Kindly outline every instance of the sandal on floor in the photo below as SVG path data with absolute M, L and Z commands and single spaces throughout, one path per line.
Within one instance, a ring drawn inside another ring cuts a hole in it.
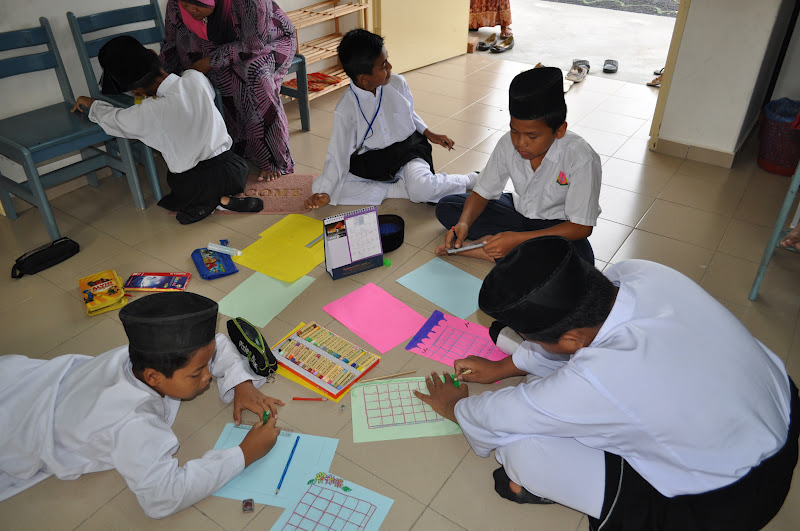
M 574 59 L 572 64 L 582 66 L 586 68 L 587 74 L 589 73 L 590 69 L 590 64 L 588 60 L 578 59 Z
M 493 472 L 493 476 L 495 481 L 495 491 L 503 498 L 522 504 L 553 504 L 557 502 L 541 497 L 531 493 L 523 487 L 521 492 L 517 494 L 512 491 L 509 485 L 510 479 L 502 466 Z
M 576 83 L 583 81 L 586 76 L 587 72 L 586 68 L 582 66 L 577 64 L 573 64 L 572 67 L 565 77 L 569 81 Z
M 502 53 L 507 51 L 513 48 L 514 44 L 514 39 L 513 35 L 501 40 L 489 48 L 491 53 Z
M 663 75 L 665 68 L 666 67 L 662 67 L 661 69 L 653 71 L 653 74 L 657 76 Z
M 659 75 L 650 82 L 646 83 L 647 86 L 654 87 L 660 87 L 660 86 L 662 82 L 662 75 Z
M 498 40 L 498 34 L 494 33 L 484 41 L 478 42 L 476 49 L 480 51 L 485 51 L 489 50 L 492 46 L 496 44 Z
M 604 73 L 616 73 L 618 69 L 618 61 L 611 59 L 606 59 L 604 63 L 603 70 Z
M 222 208 L 237 212 L 260 212 L 263 208 L 263 203 L 262 199 L 253 197 L 245 197 L 241 198 L 237 197 L 230 197 L 228 205 L 222 205 Z

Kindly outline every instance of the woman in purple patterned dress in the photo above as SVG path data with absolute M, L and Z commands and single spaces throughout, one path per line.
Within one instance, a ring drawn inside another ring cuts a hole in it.
M 191 68 L 204 72 L 222 95 L 226 125 L 233 140 L 236 153 L 254 162 L 260 169 L 259 180 L 270 180 L 294 171 L 294 163 L 290 155 L 288 122 L 279 95 L 281 85 L 296 51 L 296 30 L 286 15 L 273 0 L 168 0 L 165 19 L 166 32 L 161 51 L 161 57 L 165 70 L 173 74 Z

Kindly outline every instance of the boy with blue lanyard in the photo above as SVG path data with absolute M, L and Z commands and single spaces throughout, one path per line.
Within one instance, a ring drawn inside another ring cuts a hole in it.
M 416 202 L 436 202 L 443 197 L 472 189 L 478 174 L 459 175 L 434 172 L 430 141 L 451 150 L 455 144 L 449 137 L 431 132 L 415 112 L 413 98 L 405 79 L 397 74 L 393 75 L 382 37 L 362 29 L 347 32 L 338 48 L 339 60 L 352 82 L 336 106 L 332 134 L 322 174 L 313 182 L 312 194 L 306 201 L 306 207 L 315 209 L 330 203 L 334 205 L 378 205 L 386 198 L 404 198 Z

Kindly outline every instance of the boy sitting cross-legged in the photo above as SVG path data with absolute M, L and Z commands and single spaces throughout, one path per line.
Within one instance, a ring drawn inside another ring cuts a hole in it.
M 322 174 L 312 184 L 312 194 L 305 202 L 307 208 L 317 208 L 327 205 L 378 205 L 386 198 L 404 198 L 416 202 L 435 202 L 447 195 L 464 192 L 474 185 L 477 174 L 459 175 L 434 172 L 430 141 L 451 150 L 455 143 L 445 135 L 433 133 L 415 112 L 413 98 L 405 78 L 392 72 L 382 37 L 361 29 L 347 32 L 338 48 L 339 58 L 345 71 L 351 79 L 351 85 L 344 93 L 335 110 L 333 130 Z
M 579 135 L 567 130 L 567 109 L 563 93 L 561 70 L 551 67 L 541 67 L 518 74 L 511 83 L 509 91 L 510 132 L 500 139 L 471 194 L 454 195 L 441 199 L 436 208 L 437 217 L 447 231 L 444 245 L 437 246 L 436 253 L 443 256 L 449 248 L 460 248 L 467 239 L 486 243 L 483 248 L 463 251 L 464 255 L 495 261 L 523 242 L 533 238 L 549 235 L 563 236 L 574 242 L 576 253 L 590 263 L 594 264 L 594 254 L 587 239 L 596 224 L 600 212 L 599 197 L 602 170 L 599 156 Z M 503 193 L 509 178 L 515 187 L 513 193 Z

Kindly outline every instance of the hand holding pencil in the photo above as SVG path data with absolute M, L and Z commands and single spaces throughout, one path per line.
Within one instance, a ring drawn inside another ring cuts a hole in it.
M 281 431 L 276 425 L 277 419 L 277 415 L 270 415 L 266 423 L 256 423 L 249 431 L 239 446 L 242 451 L 245 462 L 245 468 L 268 453 L 276 444 L 277 438 Z

